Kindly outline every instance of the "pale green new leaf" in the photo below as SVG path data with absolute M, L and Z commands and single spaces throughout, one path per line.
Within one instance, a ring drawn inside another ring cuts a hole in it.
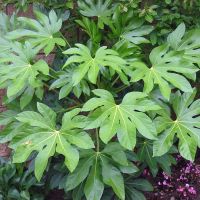
M 61 46 L 65 46 L 65 42 L 62 38 L 58 36 L 60 34 L 58 34 L 62 26 L 62 19 L 58 19 L 57 15 L 56 15 L 55 11 L 51 10 L 49 14 L 49 16 L 43 15 L 45 14 L 38 12 L 40 11 L 34 11 L 35 15 L 37 19 L 32 19 L 25 17 L 19 17 L 18 20 L 19 21 L 24 24 L 25 28 L 15 30 L 7 34 L 6 38 L 13 40 L 20 39 L 24 39 L 24 36 L 33 46 L 37 46 L 38 50 L 44 49 L 45 54 L 48 55 L 54 48 L 56 44 L 60 45 Z
M 156 120 L 159 121 L 159 124 L 162 124 L 162 129 L 160 129 L 160 133 L 158 141 L 155 141 L 153 147 L 154 152 L 154 156 L 160 156 L 164 154 L 169 150 L 173 143 L 175 135 L 176 135 L 179 141 L 178 146 L 179 151 L 182 156 L 186 159 L 193 161 L 195 157 L 197 146 L 200 146 L 200 122 L 199 118 L 200 112 L 200 100 L 194 100 L 195 95 L 195 91 L 192 93 L 185 93 L 181 95 L 178 91 L 171 100 L 173 107 L 174 111 L 176 114 L 176 120 L 172 120 L 171 118 L 164 116 L 157 117 Z
M 135 146 L 136 142 L 136 129 L 145 137 L 151 139 L 156 139 L 156 130 L 152 121 L 144 112 L 151 110 L 158 110 L 160 107 L 156 105 L 153 101 L 147 99 L 146 94 L 139 92 L 131 92 L 125 95 L 122 101 L 119 105 L 116 104 L 112 95 L 112 94 L 105 90 L 99 89 L 93 91 L 94 94 L 100 98 L 93 98 L 86 102 L 82 110 L 85 111 L 93 111 L 91 115 L 89 116 L 88 120 L 88 124 L 85 129 L 91 129 L 95 128 L 100 127 L 100 138 L 104 143 L 108 143 L 113 137 L 116 133 L 118 139 L 120 143 L 124 148 L 132 150 Z
M 100 47 L 96 52 L 94 57 L 92 57 L 91 53 L 88 47 L 82 44 L 76 44 L 76 48 L 71 48 L 62 53 L 69 55 L 70 55 L 64 66 L 64 68 L 71 64 L 77 64 L 77 68 L 76 68 L 74 73 L 72 76 L 72 82 L 74 86 L 80 83 L 81 80 L 87 75 L 88 78 L 90 82 L 95 84 L 97 80 L 97 77 L 102 66 L 103 67 L 108 67 L 118 73 L 121 73 L 122 66 L 126 65 L 126 61 L 121 58 L 116 51 L 115 51 L 111 49 L 107 49 L 107 47 Z
M 78 163 L 79 159 L 79 154 L 77 149 L 73 145 L 85 149 L 89 149 L 95 147 L 91 139 L 87 133 L 83 131 L 79 128 L 79 123 L 75 119 L 80 110 L 76 109 L 72 111 L 67 113 L 63 117 L 61 129 L 57 131 L 56 124 L 56 113 L 46 105 L 39 103 L 38 102 L 37 106 L 39 113 L 31 111 L 25 111 L 17 115 L 17 120 L 23 124 L 29 125 L 23 131 L 27 133 L 14 145 L 16 150 L 14 155 L 13 162 L 20 163 L 26 161 L 30 154 L 34 151 L 38 152 L 35 162 L 35 174 L 38 180 L 40 180 L 43 174 L 48 162 L 49 158 L 55 154 L 56 152 L 63 155 L 65 158 L 65 163 L 68 168 L 71 172 L 75 169 Z
M 185 92 L 191 92 L 192 88 L 189 82 L 186 78 L 195 80 L 195 73 L 199 70 L 193 63 L 183 58 L 183 55 L 174 51 L 170 51 L 169 46 L 167 45 L 163 45 L 153 49 L 149 57 L 152 65 L 149 69 L 144 63 L 140 62 L 134 62 L 132 65 L 134 69 L 134 72 L 132 77 L 132 81 L 135 82 L 140 80 L 144 80 L 144 91 L 148 93 L 152 91 L 156 84 L 158 85 L 163 96 L 167 99 L 169 99 L 171 91 L 171 85 Z

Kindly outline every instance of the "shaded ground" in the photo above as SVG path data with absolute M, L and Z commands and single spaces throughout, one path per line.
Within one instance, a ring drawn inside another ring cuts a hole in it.
M 149 177 L 151 182 L 153 182 L 154 188 L 154 192 L 152 193 L 147 193 L 146 196 L 148 200 L 200 200 L 200 159 L 197 159 L 195 164 L 188 161 L 186 161 L 180 157 L 177 158 L 178 164 L 172 168 L 172 172 L 171 177 L 164 173 L 160 173 L 155 179 L 152 179 L 152 177 Z

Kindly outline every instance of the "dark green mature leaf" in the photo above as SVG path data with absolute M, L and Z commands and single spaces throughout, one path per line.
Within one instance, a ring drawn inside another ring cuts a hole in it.
M 119 57 L 118 53 L 115 51 L 111 49 L 107 49 L 107 47 L 100 47 L 96 52 L 95 56 L 93 58 L 90 51 L 88 47 L 82 44 L 76 44 L 77 47 L 69 49 L 62 53 L 69 55 L 71 55 L 68 59 L 64 66 L 65 67 L 73 63 L 77 63 L 77 67 L 72 77 L 72 82 L 74 86 L 80 83 L 80 82 L 86 75 L 87 73 L 89 81 L 95 84 L 97 80 L 97 77 L 102 66 L 105 67 L 111 67 L 109 68 L 119 73 L 121 73 L 121 69 L 126 63 L 126 61 Z
M 58 37 L 58 34 L 62 26 L 62 19 L 58 19 L 57 15 L 56 14 L 54 10 L 50 11 L 49 16 L 47 16 L 37 11 L 34 11 L 35 15 L 37 18 L 37 20 L 28 18 L 26 17 L 19 17 L 18 20 L 24 24 L 26 24 L 25 25 L 24 29 L 18 29 L 7 34 L 6 38 L 14 40 L 19 39 L 24 39 L 24 36 L 33 46 L 37 46 L 38 50 L 44 49 L 45 54 L 47 55 L 52 51 L 56 44 L 60 45 L 61 46 L 65 46 L 65 42 L 62 38 Z
M 87 200 L 100 200 L 101 197 L 103 193 L 104 189 L 104 185 L 101 179 L 100 172 L 101 174 L 99 163 L 96 159 L 95 162 L 86 181 L 85 187 L 84 188 L 84 192 Z
M 159 116 L 155 119 L 159 125 L 158 130 L 160 133 L 158 141 L 155 141 L 153 146 L 154 150 L 154 156 L 160 156 L 164 154 L 169 150 L 173 143 L 175 134 L 179 140 L 178 148 L 181 155 L 186 159 L 193 161 L 195 157 L 197 146 L 200 146 L 200 124 L 199 120 L 200 110 L 200 100 L 194 100 L 195 96 L 195 91 L 192 93 L 185 93 L 181 95 L 179 91 L 172 97 L 171 102 L 173 106 L 174 111 L 176 114 L 176 120 L 171 119 L 168 115 Z
M 35 174 L 38 180 L 40 180 L 48 162 L 48 159 L 56 153 L 56 152 L 65 156 L 65 164 L 71 172 L 76 168 L 79 160 L 79 154 L 76 148 L 71 145 L 73 144 L 80 148 L 87 149 L 93 148 L 94 144 L 88 134 L 80 129 L 79 128 L 79 123 L 73 118 L 80 112 L 79 108 L 64 114 L 62 121 L 62 127 L 57 131 L 56 124 L 56 113 L 44 104 L 38 103 L 37 106 L 39 113 L 30 111 L 25 111 L 17 115 L 17 120 L 21 122 L 22 125 L 26 124 L 30 125 L 23 130 L 26 134 L 21 136 L 23 137 L 19 140 L 18 140 L 16 144 L 12 144 L 16 149 L 13 160 L 16 163 L 20 163 L 26 161 L 29 156 L 33 151 L 37 151 L 38 154 L 35 160 Z
M 47 76 L 49 73 L 49 69 L 48 65 L 44 60 L 40 60 L 36 61 L 35 59 L 38 51 L 33 48 L 30 43 L 27 42 L 23 45 L 17 42 L 16 42 L 11 45 L 11 49 L 9 53 L 1 54 L 0 57 L 0 77 L 1 75 L 0 84 L 0 88 L 7 88 L 7 94 L 8 98 L 12 100 L 19 96 L 23 93 L 23 95 L 20 104 L 23 109 L 31 100 L 34 94 L 37 89 L 41 89 L 43 86 L 43 82 L 44 78 L 40 75 Z
M 109 164 L 107 159 L 105 158 L 101 158 L 102 164 L 102 174 L 104 183 L 112 187 L 112 188 L 117 196 L 121 199 L 125 199 L 125 195 L 124 182 L 123 177 L 120 172 L 117 168 Z
M 143 93 L 139 92 L 131 92 L 125 95 L 123 99 L 121 104 L 117 105 L 114 100 L 113 96 L 109 92 L 105 90 L 98 89 L 93 91 L 94 94 L 100 98 L 93 98 L 86 102 L 82 110 L 85 111 L 93 111 L 93 112 L 89 119 L 88 125 L 85 129 L 91 129 L 95 128 L 100 127 L 100 138 L 104 143 L 108 143 L 113 137 L 116 134 L 121 145 L 125 148 L 132 150 L 136 143 L 136 129 L 145 137 L 151 139 L 156 139 L 156 130 L 151 120 L 144 112 L 150 110 L 157 110 L 160 108 L 154 102 L 147 99 L 147 95 Z
M 175 51 L 180 52 L 183 54 L 184 59 L 191 61 L 191 62 L 199 64 L 200 60 L 199 54 L 200 50 L 200 38 L 199 40 L 200 33 L 200 29 L 198 29 L 192 30 L 186 33 L 185 32 L 185 25 L 182 23 L 168 36 L 167 40 L 170 45 Z
M 128 167 L 128 161 L 124 152 L 121 146 L 117 143 L 108 143 L 102 152 L 97 152 L 90 150 L 82 154 L 80 161 L 77 167 L 73 173 L 68 176 L 66 184 L 67 190 L 72 190 L 80 184 L 84 184 L 84 192 L 87 200 L 100 200 L 102 196 L 104 188 L 104 184 L 109 185 L 120 199 L 125 199 L 124 182 L 121 172 L 123 173 L 123 170 L 121 170 L 121 167 Z M 133 165 L 134 172 L 129 173 L 133 173 L 137 171 L 135 166 Z M 118 161 L 117 157 L 120 157 Z
M 94 21 L 87 19 L 89 18 L 83 17 L 83 19 L 81 20 L 76 20 L 76 21 L 83 29 L 88 35 L 92 41 L 93 42 L 97 44 L 101 41 L 102 35 L 98 27 Z
M 174 31 L 168 35 L 167 41 L 173 49 L 177 49 L 179 44 L 180 44 L 181 41 L 185 33 L 185 24 L 183 23 L 181 24 L 177 27 L 175 31 Z
M 137 62 L 133 63 L 133 68 L 135 68 L 134 74 L 131 81 L 135 82 L 142 79 L 144 82 L 144 91 L 148 93 L 152 91 L 154 87 L 154 85 L 158 85 L 163 96 L 167 99 L 169 99 L 171 91 L 171 87 L 170 87 L 169 83 L 179 89 L 185 92 L 191 92 L 192 88 L 189 82 L 185 77 L 189 78 L 194 80 L 196 72 L 200 70 L 193 64 L 193 63 L 185 59 L 182 54 L 174 51 L 170 51 L 169 46 L 167 45 L 163 45 L 153 49 L 149 57 L 152 64 L 151 68 L 148 68 L 145 64 L 141 62 Z
M 126 197 L 127 195 L 126 199 L 129 200 L 146 200 L 146 199 L 144 195 L 144 194 L 137 190 L 131 187 L 127 187 L 126 190 Z
M 166 173 L 170 175 L 171 173 L 171 166 L 174 164 L 176 164 L 176 161 L 172 154 L 175 153 L 177 153 L 176 149 L 169 149 L 171 150 L 167 153 L 161 156 L 157 157 L 153 157 L 153 143 L 152 141 L 144 140 L 145 141 L 138 142 L 138 147 L 137 145 L 138 150 L 137 152 L 138 158 L 141 163 L 141 164 L 145 164 L 145 167 L 148 166 L 151 172 L 154 177 L 156 176 L 159 170 L 159 168 L 163 168 L 161 169 Z
M 78 2 L 78 6 L 80 9 L 80 13 L 85 16 L 90 17 L 98 17 L 98 26 L 101 28 L 103 28 L 104 24 L 108 24 L 110 19 L 109 18 L 111 15 L 113 11 L 113 8 L 109 8 L 112 2 L 111 0 L 79 0 Z
M 59 99 L 61 99 L 67 96 L 68 96 L 71 91 L 74 93 L 77 98 L 79 98 L 82 93 L 83 93 L 89 96 L 90 92 L 90 89 L 88 83 L 87 84 L 86 80 L 82 79 L 79 84 L 78 84 L 74 86 L 73 84 L 72 77 L 74 72 L 75 71 L 71 69 L 67 69 L 66 71 L 59 72 L 59 78 L 56 79 L 56 81 L 54 81 L 50 87 L 50 89 L 61 88 L 59 94 Z
M 147 35 L 153 30 L 153 26 L 149 25 L 144 25 L 144 20 L 135 16 L 133 10 L 131 10 L 126 13 L 121 13 L 120 8 L 117 8 L 109 24 L 110 29 L 112 30 L 112 34 L 110 34 L 111 39 L 113 36 L 124 42 L 127 42 L 135 44 L 147 43 L 150 41 L 143 37 L 143 36 Z

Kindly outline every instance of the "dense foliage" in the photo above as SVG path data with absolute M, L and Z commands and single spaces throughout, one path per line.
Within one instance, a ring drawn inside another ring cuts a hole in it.
M 177 151 L 187 160 L 194 161 L 197 150 L 200 145 L 200 101 L 198 97 L 198 81 L 197 77 L 200 64 L 200 32 L 197 16 L 193 17 L 182 9 L 199 14 L 199 1 L 185 1 L 182 5 L 178 0 L 173 3 L 169 0 L 152 2 L 136 0 L 120 0 L 116 1 L 108 0 L 80 0 L 76 2 L 70 1 L 48 1 L 42 5 L 37 1 L 21 1 L 17 3 L 13 0 L 6 3 L 15 3 L 17 9 L 26 9 L 30 3 L 34 3 L 34 19 L 14 15 L 10 17 L 0 12 L 0 88 L 6 88 L 7 92 L 4 102 L 8 110 L 0 115 L 0 125 L 6 126 L 0 134 L 0 143 L 9 142 L 9 147 L 13 150 L 12 163 L 25 163 L 26 168 L 24 178 L 19 188 L 13 190 L 19 197 L 13 199 L 34 199 L 31 195 L 32 187 L 38 187 L 35 179 L 31 180 L 30 188 L 23 185 L 24 181 L 29 178 L 29 165 L 33 165 L 36 180 L 48 183 L 48 188 L 52 189 L 57 188 L 66 190 L 66 199 L 109 200 L 113 199 L 140 200 L 146 199 L 141 191 L 153 191 L 152 185 L 146 180 L 139 177 L 145 168 L 149 168 L 153 176 L 157 174 L 160 168 L 170 175 L 170 166 L 177 163 L 173 156 Z M 14 179 L 16 169 L 14 164 L 10 164 L 1 168 L 2 173 L 8 174 L 8 178 L 0 181 L 6 184 Z M 53 64 L 47 62 L 47 57 L 56 55 Z M 8 192 L 0 190 L 5 199 Z

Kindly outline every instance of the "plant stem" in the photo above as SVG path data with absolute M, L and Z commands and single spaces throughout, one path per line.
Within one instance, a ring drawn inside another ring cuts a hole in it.
M 117 78 L 112 82 L 111 86 L 114 86 L 117 81 L 118 81 L 119 77 L 118 75 Z
M 65 51 L 58 45 L 56 45 L 60 50 L 61 52 Z
M 82 106 L 82 104 L 78 104 L 80 105 L 77 105 L 70 107 L 66 109 L 62 109 L 56 112 L 57 113 L 67 112 L 72 110 L 76 108 L 78 108 Z
M 100 150 L 99 138 L 98 129 L 96 129 L 96 151 L 99 152 Z
M 61 32 L 61 37 L 65 40 L 66 44 L 71 48 L 71 46 L 68 41 L 62 33 Z
M 129 84 L 131 85 L 124 85 L 118 88 L 116 88 L 116 93 L 118 93 L 127 88 L 131 86 L 133 83 Z
M 56 71 L 51 67 L 49 67 L 50 71 L 51 71 L 56 74 L 58 72 Z

